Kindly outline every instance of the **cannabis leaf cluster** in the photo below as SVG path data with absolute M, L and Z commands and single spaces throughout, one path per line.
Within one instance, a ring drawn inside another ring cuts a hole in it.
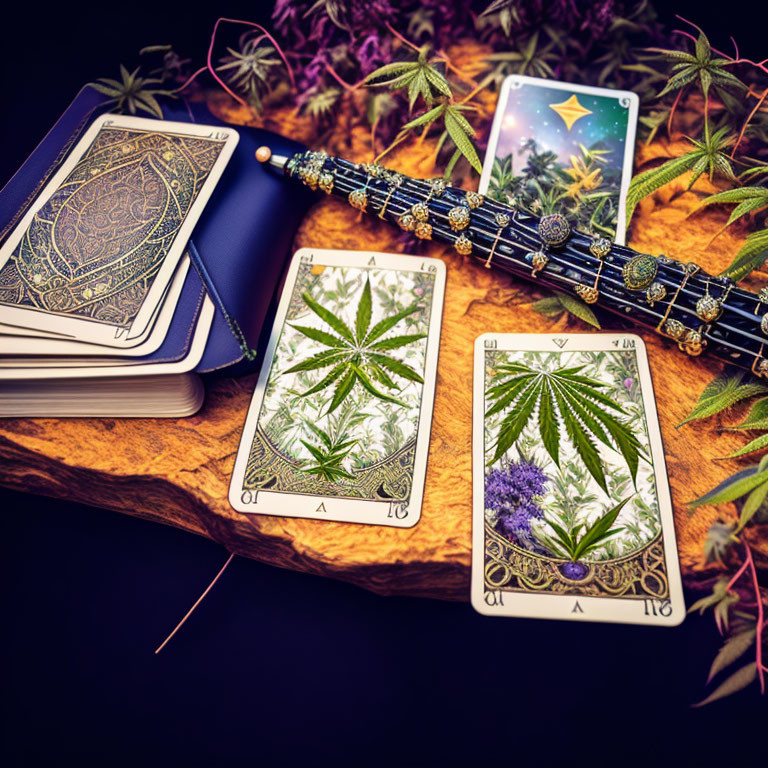
M 354 328 L 350 328 L 341 318 L 319 304 L 306 292 L 302 297 L 307 307 L 329 326 L 333 333 L 317 328 L 301 325 L 292 326 L 302 334 L 328 348 L 287 369 L 284 373 L 292 373 L 318 370 L 330 367 L 330 371 L 316 384 L 301 394 L 305 397 L 335 386 L 333 396 L 326 413 L 330 413 L 340 406 L 357 385 L 380 400 L 403 405 L 402 401 L 378 388 L 397 389 L 397 385 L 390 374 L 408 381 L 423 383 L 423 379 L 413 368 L 387 353 L 418 341 L 427 336 L 423 333 L 384 337 L 398 323 L 421 308 L 421 304 L 416 302 L 396 313 L 384 318 L 371 327 L 373 309 L 370 280 L 367 280 L 357 308 Z
M 132 115 L 142 112 L 146 112 L 162 120 L 163 114 L 156 97 L 170 95 L 169 90 L 157 87 L 162 84 L 162 79 L 156 78 L 139 76 L 139 67 L 130 72 L 120 64 L 120 80 L 103 78 L 89 84 L 95 90 L 109 97 L 109 104 L 113 105 L 112 109 L 117 112 L 126 112 Z
M 683 46 L 690 43 L 692 50 L 651 47 L 646 51 L 667 67 L 666 81 L 655 100 L 660 115 L 666 115 L 666 120 L 657 120 L 654 132 L 665 122 L 669 136 L 675 136 L 674 119 L 679 106 L 685 99 L 690 106 L 688 112 L 697 111 L 697 98 L 702 100 L 698 121 L 699 137 L 686 136 L 688 151 L 636 175 L 631 182 L 627 199 L 627 221 L 631 219 L 639 201 L 674 180 L 686 175 L 689 190 L 703 174 L 733 188 L 706 197 L 700 207 L 715 205 L 736 205 L 726 225 L 730 226 L 739 220 L 752 219 L 755 229 L 723 274 L 739 281 L 768 258 L 768 230 L 765 226 L 765 213 L 768 208 L 765 180 L 768 176 L 768 109 L 765 104 L 768 93 L 768 67 L 765 62 L 754 62 L 740 56 L 737 48 L 734 56 L 714 51 L 705 33 L 696 27 L 697 36 L 683 32 Z
M 763 660 L 768 652 L 768 638 L 764 632 L 768 591 L 760 584 L 752 550 L 745 534 L 750 527 L 768 523 L 768 456 L 763 456 L 759 462 L 737 471 L 703 496 L 689 503 L 692 512 L 701 507 L 735 503 L 740 511 L 736 522 L 718 520 L 710 526 L 704 553 L 708 562 L 715 561 L 728 567 L 730 574 L 717 580 L 710 594 L 693 603 L 689 611 L 702 613 L 711 609 L 719 631 L 724 638 L 724 645 L 712 664 L 707 685 L 725 670 L 732 672 L 699 705 L 707 704 L 737 692 L 758 679 L 762 693 L 768 668 Z M 726 371 L 707 386 L 683 424 L 720 415 L 743 401 L 754 400 L 746 418 L 737 424 L 725 428 L 730 430 L 761 433 L 742 448 L 732 453 L 729 458 L 740 457 L 768 447 L 768 386 L 742 372 Z M 734 670 L 736 663 L 750 650 L 756 659 Z
M 306 462 L 302 470 L 308 474 L 317 476 L 329 482 L 336 482 L 342 479 L 355 479 L 341 464 L 345 460 L 358 440 L 348 440 L 346 434 L 334 439 L 330 434 L 308 420 L 305 424 L 319 439 L 319 444 L 314 445 L 301 438 L 300 441 L 310 453 L 314 461 Z
M 418 50 L 416 60 L 391 63 L 376 70 L 365 79 L 366 85 L 387 87 L 390 91 L 405 90 L 411 112 L 418 99 L 422 99 L 428 110 L 406 123 L 393 143 L 380 157 L 403 140 L 412 130 L 421 129 L 425 133 L 434 124 L 440 122 L 443 130 L 438 140 L 438 151 L 449 138 L 455 149 L 446 167 L 445 174 L 448 178 L 462 155 L 479 174 L 483 170 L 477 150 L 472 140 L 476 132 L 462 113 L 475 108 L 470 104 L 457 102 L 448 80 L 437 68 L 437 60 L 428 58 L 429 48 L 424 46 Z
M 219 69 L 230 86 L 245 99 L 247 103 L 257 111 L 262 111 L 262 97 L 271 89 L 275 68 L 282 67 L 282 61 L 276 54 L 275 48 L 265 40 L 263 35 L 246 34 L 240 38 L 239 47 L 227 47 L 228 55 L 221 59 Z
M 345 114 L 358 115 L 369 124 L 374 152 L 381 154 L 416 132 L 436 137 L 435 160 L 450 176 L 458 167 L 480 171 L 479 153 L 475 141 L 487 126 L 491 115 L 477 97 L 488 89 L 497 89 L 505 75 L 516 72 L 636 90 L 645 102 L 663 76 L 644 62 L 643 47 L 668 41 L 646 0 L 602 0 L 596 3 L 564 3 L 560 0 L 539 0 L 534 4 L 519 0 L 458 0 L 405 0 L 395 3 L 390 0 L 276 0 L 272 18 L 275 35 L 257 24 L 222 18 L 213 27 L 207 59 L 190 77 L 179 77 L 187 63 L 168 46 L 153 46 L 145 50 L 163 54 L 163 64 L 148 76 L 177 86 L 164 95 L 187 94 L 205 73 L 232 98 L 258 112 L 277 104 L 292 104 L 313 118 L 319 128 L 325 127 L 345 107 Z M 450 47 L 467 38 L 479 40 L 491 50 L 484 60 L 468 69 L 453 60 Z M 123 102 L 121 106 L 144 108 L 135 102 Z M 234 29 L 247 30 L 236 37 Z
M 554 532 L 554 536 L 549 536 L 540 532 L 536 536 L 557 556 L 565 557 L 574 562 L 578 562 L 602 545 L 610 538 L 621 532 L 623 528 L 613 527 L 621 511 L 632 498 L 628 497 L 613 507 L 603 515 L 597 518 L 591 525 L 579 524 L 568 530 L 549 518 L 547 522 Z
M 531 137 L 514 153 L 494 158 L 487 195 L 502 202 L 513 203 L 516 207 L 538 216 L 557 212 L 564 214 L 580 229 L 600 234 L 615 240 L 619 209 L 615 202 L 621 183 L 621 170 L 617 167 L 612 167 L 606 163 L 607 150 L 579 144 L 579 154 L 570 155 L 570 165 L 560 161 L 556 153 L 542 147 Z M 519 164 L 520 168 L 515 172 L 514 167 Z
M 312 2 L 277 1 L 273 19 L 285 45 L 286 53 L 297 73 L 297 104 L 320 123 L 330 120 L 343 103 L 367 117 L 375 152 L 382 156 L 413 133 L 436 138 L 435 158 L 449 177 L 459 165 L 479 171 L 479 153 L 475 143 L 491 117 L 476 99 L 486 89 L 496 89 L 507 74 L 518 73 L 633 89 L 646 98 L 663 76 L 643 63 L 642 47 L 667 41 L 649 3 L 609 0 L 579 4 L 548 0 L 530 3 L 519 0 L 492 0 L 488 2 L 433 0 L 406 0 L 396 3 L 385 0 L 340 0 Z M 491 49 L 481 67 L 467 71 L 452 58 L 451 46 L 466 38 L 479 39 Z M 366 107 L 358 109 L 361 97 Z
M 505 415 L 501 423 L 489 464 L 496 463 L 514 445 L 531 418 L 536 415 L 542 444 L 556 465 L 560 468 L 560 429 L 564 430 L 589 472 L 604 491 L 608 492 L 604 469 L 596 445 L 597 441 L 620 453 L 624 458 L 634 481 L 643 450 L 633 432 L 620 420 L 619 415 L 627 416 L 623 408 L 600 391 L 605 385 L 596 380 L 580 374 L 584 366 L 562 368 L 552 372 L 534 369 L 521 363 L 503 363 L 495 370 L 494 379 L 499 379 L 488 388 L 486 396 L 493 403 L 486 413 L 486 418 L 502 411 Z

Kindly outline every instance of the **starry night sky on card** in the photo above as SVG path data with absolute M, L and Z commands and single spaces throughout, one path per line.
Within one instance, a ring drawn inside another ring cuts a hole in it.
M 524 156 L 517 154 L 525 141 L 532 138 L 538 143 L 540 151 L 551 150 L 556 152 L 561 163 L 570 166 L 569 157 L 573 154 L 579 155 L 579 143 L 590 149 L 600 141 L 600 148 L 612 150 L 606 157 L 606 166 L 621 171 L 623 163 L 629 108 L 622 106 L 617 98 L 593 95 L 527 84 L 517 88 L 510 88 L 495 154 L 500 159 L 514 152 L 513 171 L 518 174 L 525 162 Z M 580 105 L 592 113 L 576 119 L 569 130 L 563 118 L 548 105 L 565 103 L 574 93 Z

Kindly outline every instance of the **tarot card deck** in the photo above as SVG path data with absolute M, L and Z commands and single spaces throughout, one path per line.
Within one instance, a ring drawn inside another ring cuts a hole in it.
M 28 207 L 5 230 L 9 232 L 0 249 L 0 415 L 184 415 L 196 411 L 202 403 L 203 386 L 191 373 L 202 357 L 215 311 L 186 252 L 190 235 L 238 142 L 238 132 L 225 128 L 106 114 L 94 120 Z
M 234 130 L 106 114 L 93 123 L 0 248 L 0 323 L 114 348 L 132 347 L 144 341 L 175 273 L 190 234 L 238 141 Z
M 670 495 L 648 361 L 643 340 L 632 334 L 485 334 L 476 340 L 474 375 L 472 604 L 481 614 L 664 625 L 678 625 L 685 617 Z
M 444 264 L 437 259 L 381 253 L 302 249 L 295 254 L 289 271 L 261 372 L 244 428 L 230 486 L 230 504 L 242 512 L 405 527 L 414 526 L 420 517 L 431 421 L 445 278 Z

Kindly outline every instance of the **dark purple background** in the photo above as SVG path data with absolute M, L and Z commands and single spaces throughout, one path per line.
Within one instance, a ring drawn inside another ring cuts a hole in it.
M 190 621 L 158 658 L 152 652 L 209 582 L 227 556 L 218 545 L 175 530 L 113 513 L 0 490 L 3 552 L 3 756 L 5 765 L 266 765 L 281 761 L 366 765 L 494 761 L 504 764 L 757 764 L 768 710 L 755 688 L 711 708 L 692 710 L 719 642 L 710 617 L 690 617 L 680 628 L 672 629 L 484 618 L 466 604 L 376 596 L 345 584 L 267 567 L 238 557 Z M 206 7 L 136 0 L 130 3 L 19 4 L 3 24 L 0 184 L 13 172 L 86 80 L 113 75 L 120 60 L 130 64 L 143 44 L 173 42 L 183 54 L 201 56 L 216 15 L 264 19 L 258 3 L 224 2 Z M 726 16 L 697 2 L 676 2 L 674 7 L 712 32 L 713 43 L 724 47 L 731 32 L 740 40 L 745 56 L 765 57 L 765 45 L 754 42 L 763 29 L 761 3 L 733 3 Z

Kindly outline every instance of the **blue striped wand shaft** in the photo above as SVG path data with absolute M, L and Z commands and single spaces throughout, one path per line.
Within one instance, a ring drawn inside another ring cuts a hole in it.
M 289 157 L 274 155 L 268 147 L 258 148 L 256 158 L 287 178 L 321 192 L 343 198 L 352 207 L 413 233 L 417 238 L 444 243 L 463 256 L 473 258 L 487 268 L 495 268 L 572 295 L 671 339 L 684 354 L 695 357 L 705 353 L 768 378 L 768 288 L 755 293 L 738 288 L 729 277 L 709 275 L 693 262 L 684 263 L 663 255 L 651 256 L 614 243 L 602 236 L 579 231 L 560 212 L 538 217 L 520 209 L 450 185 L 442 178 L 418 180 L 377 164 L 353 163 L 321 152 L 303 151 Z

